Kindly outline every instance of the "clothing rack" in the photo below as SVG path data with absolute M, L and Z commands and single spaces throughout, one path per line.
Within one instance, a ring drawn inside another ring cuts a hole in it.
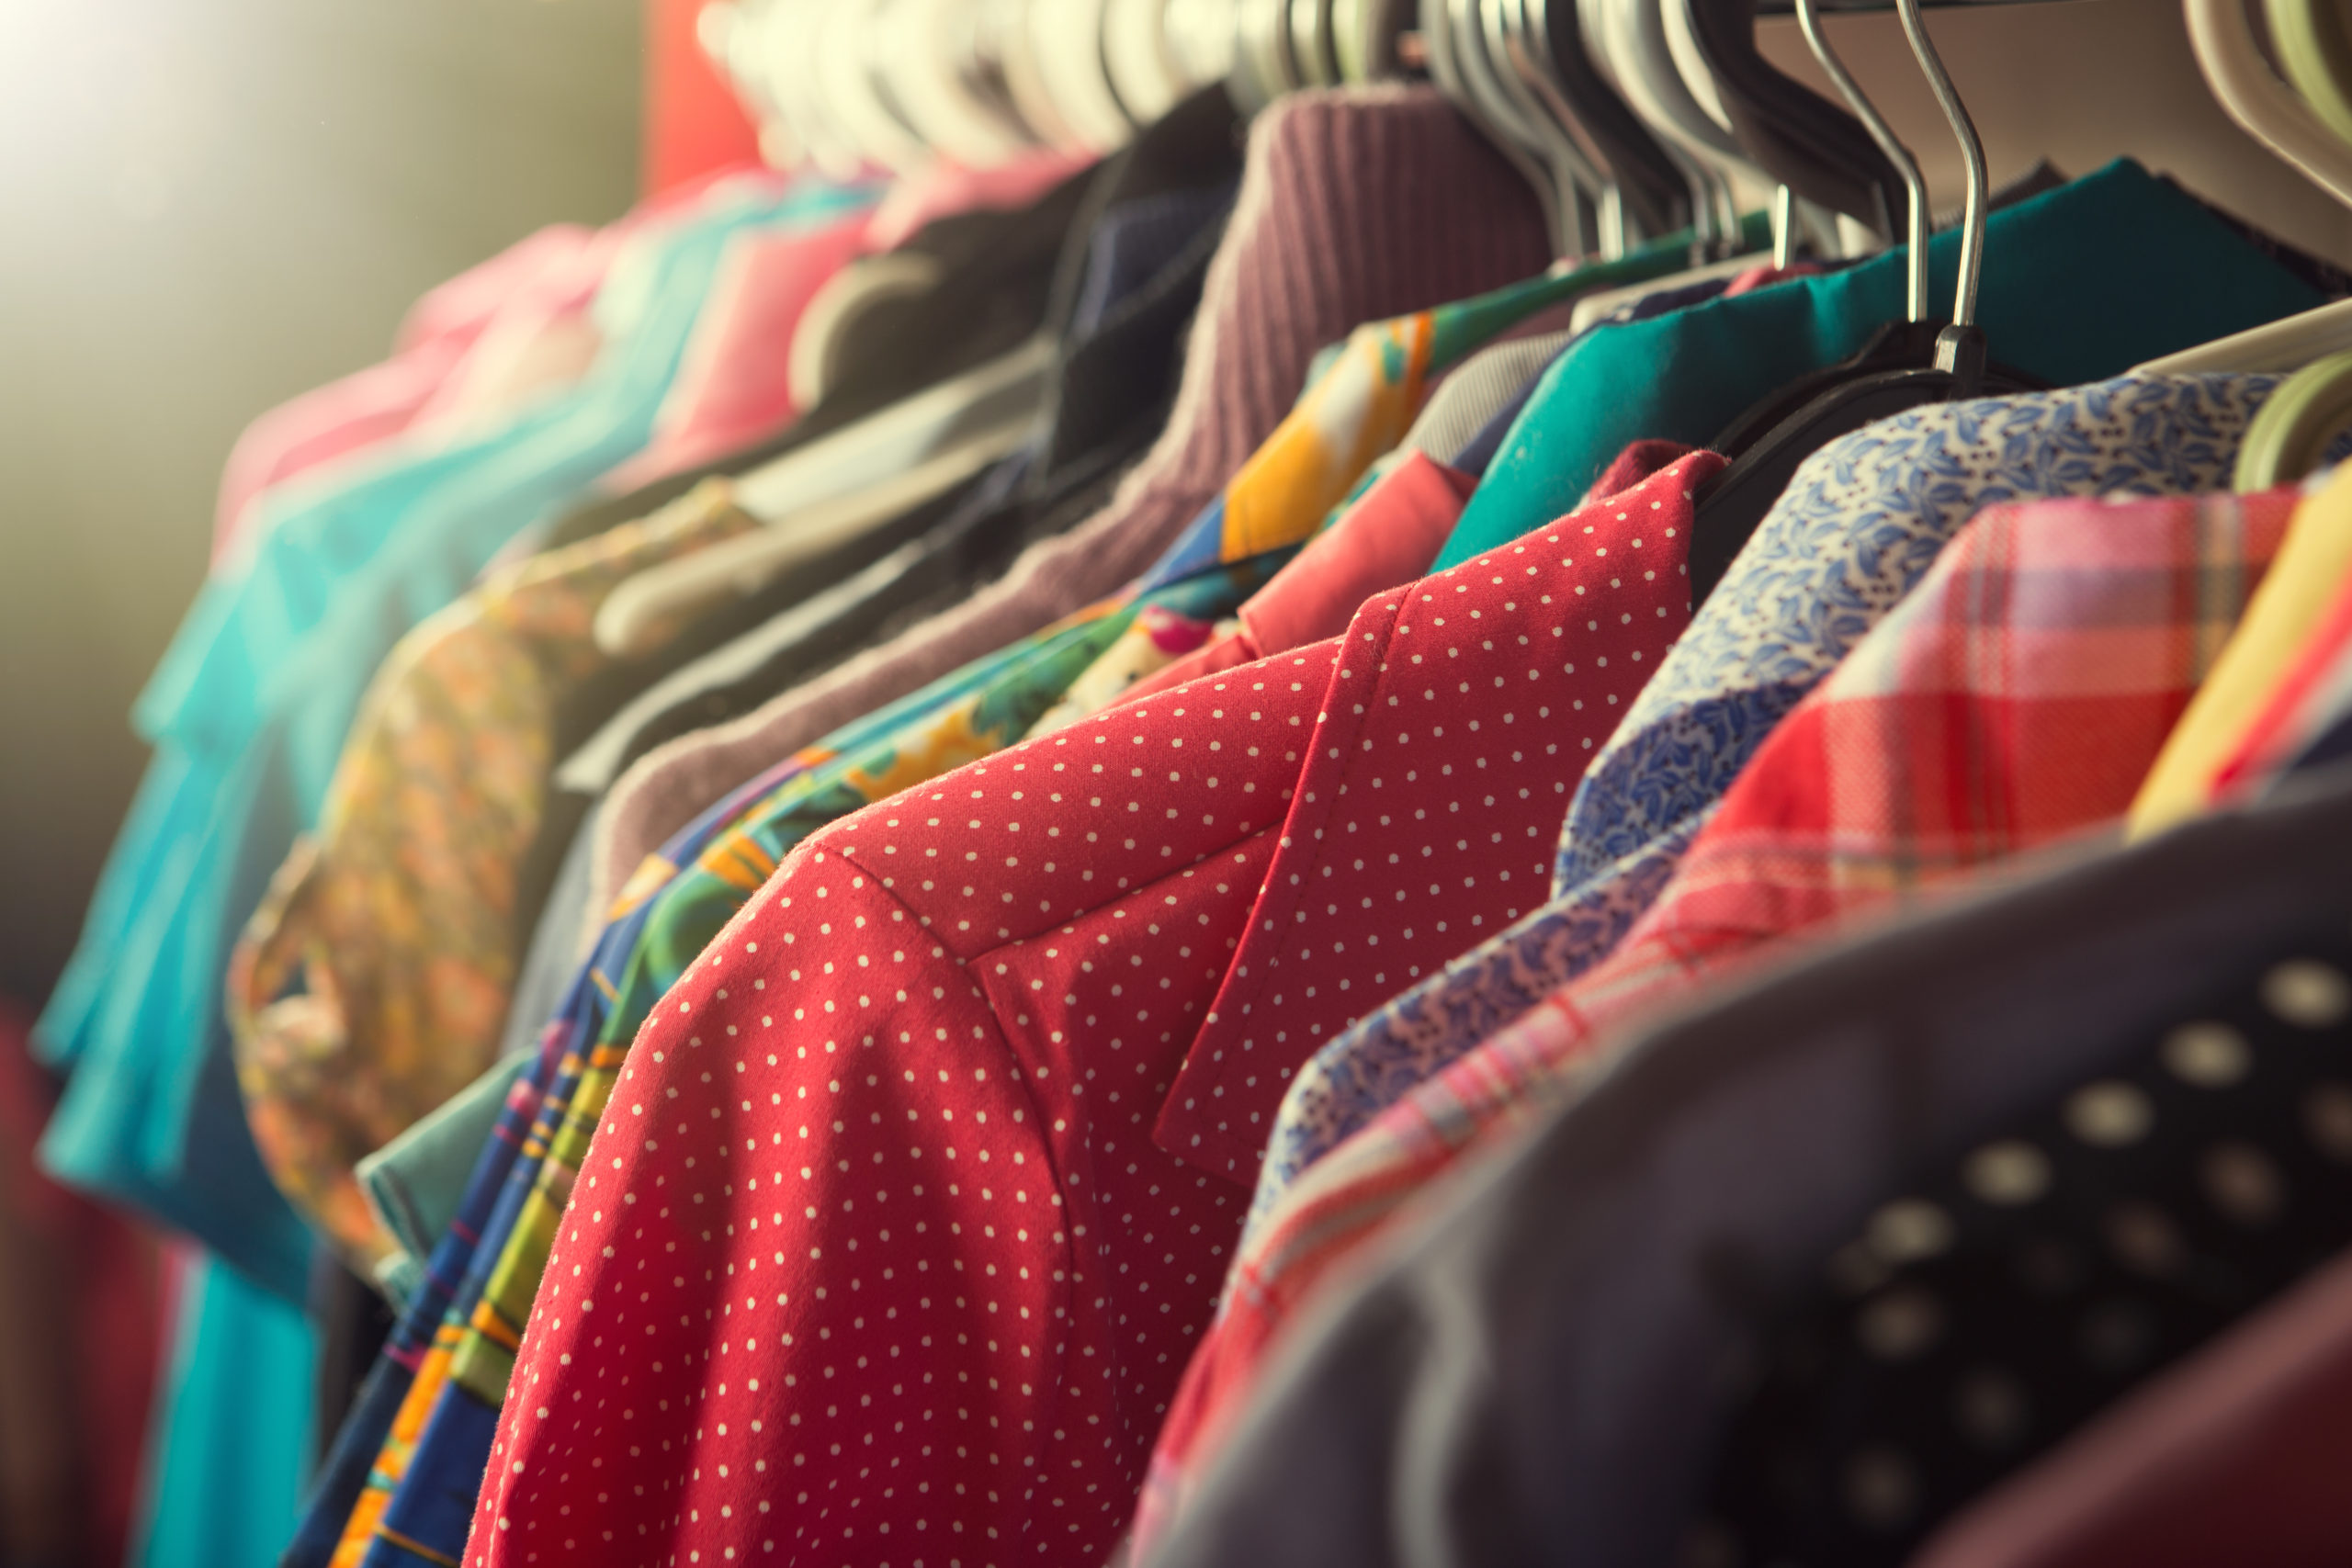
M 40 1155 L 51 1175 L 190 1238 L 141 1568 L 211 1568 L 214 1542 L 272 1538 L 281 1568 L 1029 1562 L 1057 1568 L 1568 1562 L 1601 1568 L 2054 1568 L 2247 1540 L 2257 1568 L 2352 1555 L 2352 1506 L 2276 1455 L 2352 1441 L 2352 43 L 2313 0 L 2267 0 L 2279 70 L 2151 0 L 1835 6 L 1826 26 L 1724 0 L 1421 0 L 1413 47 L 1372 0 L 754 0 L 709 11 L 651 0 L 646 202 L 609 226 L 546 228 L 420 300 L 389 358 L 257 420 L 229 467 L 209 580 L 136 712 L 155 757 L 31 1047 L 65 1084 Z M 2290 166 L 2248 133 L 2251 74 L 2316 153 Z M 297 1519 L 254 1517 L 304 1473 Z

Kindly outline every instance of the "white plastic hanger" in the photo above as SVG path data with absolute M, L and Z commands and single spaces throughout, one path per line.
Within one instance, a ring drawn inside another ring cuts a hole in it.
M 1718 254 L 1736 232 L 1737 210 L 1727 173 L 1736 161 L 1736 144 L 1691 99 L 1673 64 L 1657 8 L 1636 0 L 1578 0 L 1580 27 L 1588 55 L 1598 71 L 1651 130 L 1690 184 L 1694 231 L 1701 254 Z
M 1084 151 L 1085 143 L 1078 130 L 1069 123 L 1047 84 L 1028 16 L 1035 0 L 974 0 L 980 7 L 981 37 L 1002 73 L 1005 87 L 1021 117 L 1041 141 L 1070 151 Z
M 866 160 L 876 165 L 902 173 L 920 169 L 933 161 L 932 150 L 892 109 L 877 91 L 872 72 L 874 55 L 866 37 L 877 8 L 876 0 L 822 0 L 811 17 L 815 29 L 802 43 L 816 62 L 819 88 L 831 113 Z
M 778 169 L 792 169 L 810 160 L 810 152 L 774 91 L 760 57 L 759 41 L 763 34 L 766 0 L 710 0 L 695 14 L 696 42 L 729 84 L 731 91 L 757 127 L 762 160 Z
M 1245 113 L 1254 113 L 1280 96 L 1302 85 L 1291 62 L 1287 0 L 1233 0 L 1229 21 L 1232 66 L 1226 79 L 1235 102 Z
M 1029 0 L 1027 17 L 1042 81 L 1082 147 L 1089 152 L 1102 154 L 1126 143 L 1135 130 L 1110 80 L 1103 46 L 1106 0 Z
M 1728 130 L 1715 123 L 1691 95 L 1668 49 L 1662 9 L 1657 0 L 1579 0 L 1588 53 L 1639 117 L 1657 134 L 1669 153 L 1700 173 L 1699 188 L 1713 209 L 1702 238 L 1711 231 L 1733 243 L 1740 230 L 1727 170 L 1737 168 L 1758 186 L 1770 183 L 1741 156 Z M 1767 259 L 1758 253 L 1723 257 L 1660 278 L 1580 297 L 1570 320 L 1572 331 L 1585 331 L 1623 306 L 1657 292 L 1736 274 Z
M 1037 141 L 1015 118 L 974 90 L 959 51 L 976 41 L 970 0 L 886 0 L 874 20 L 869 45 L 897 104 L 934 154 L 970 168 L 985 168 L 1003 164 Z
M 1170 45 L 1189 81 L 1199 84 L 1229 79 L 1237 68 L 1238 0 L 1166 0 L 1163 20 Z
M 1102 33 L 1102 49 L 1113 86 L 1130 117 L 1147 125 L 1170 110 L 1192 87 L 1169 34 L 1170 0 L 1110 0 Z
M 840 378 L 854 325 L 873 310 L 890 301 L 923 293 L 936 285 L 944 274 L 944 264 L 929 254 L 905 250 L 862 257 L 848 263 L 820 285 L 808 300 L 794 328 L 787 356 L 787 385 L 796 408 L 813 409 Z
M 821 85 L 816 53 L 808 44 L 814 23 L 810 6 L 824 0 L 766 0 L 743 10 L 742 24 L 747 33 L 741 49 L 752 70 L 765 85 L 765 98 L 775 106 L 805 155 L 830 177 L 847 179 L 865 172 L 864 153 L 833 116 Z
M 1432 80 L 1456 107 L 1527 181 L 1542 203 L 1555 257 L 1581 256 L 1589 249 L 1575 186 L 1566 173 L 1549 164 L 1545 149 L 1536 144 L 1516 105 L 1505 97 L 1487 56 L 1483 26 L 1476 13 L 1476 0 L 1419 0 L 1419 28 Z
M 2339 352 L 2352 351 L 2352 299 L 2335 302 L 2143 363 L 2133 369 L 2134 374 L 2165 375 L 2290 372 Z
M 1783 193 L 1775 197 L 1775 260 L 1785 265 L 1800 238 L 1821 254 L 1852 256 L 1864 254 L 1875 245 L 1875 238 L 1853 220 Z M 1679 74 L 1708 118 L 1728 136 L 1730 122 L 1696 37 L 1687 0 L 1646 0 L 1659 7 L 1668 45 Z M 1769 185 L 1770 177 L 1758 175 Z
M 1334 0 L 1331 13 L 1334 44 L 1342 79 L 1352 85 L 1396 79 L 1405 74 L 1399 53 L 1415 11 L 1414 0 Z
M 2182 0 L 2191 42 L 2200 68 L 2217 100 L 2239 125 L 2339 201 L 2352 207 L 2352 145 L 2336 137 L 2263 59 L 2243 0 Z
M 2286 162 L 2346 205 L 2352 206 L 2352 147 L 2329 130 L 2262 57 L 2243 0 L 2182 0 L 2192 46 L 2210 89 L 2232 118 Z M 2149 361 L 2134 369 L 2146 374 L 2291 371 L 2352 347 L 2352 300 L 2333 303 Z
M 1572 252 L 1564 245 L 1558 254 L 1596 254 L 1608 260 L 1623 256 L 1627 238 L 1623 208 L 1593 149 L 1582 140 L 1583 128 L 1544 66 L 1538 64 L 1522 0 L 1456 0 L 1456 8 L 1470 13 L 1464 31 L 1464 53 L 1475 51 L 1483 62 L 1486 76 L 1514 108 L 1516 122 L 1561 188 L 1561 201 L 1577 204 L 1580 229 L 1584 203 L 1592 209 L 1592 239 Z

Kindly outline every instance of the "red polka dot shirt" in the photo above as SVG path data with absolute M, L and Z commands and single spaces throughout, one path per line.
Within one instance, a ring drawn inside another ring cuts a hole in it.
M 808 840 L 681 979 L 639 1036 L 578 1179 L 524 1339 L 466 1555 L 469 1563 L 859 1564 L 1101 1563 L 1125 1525 L 1159 1424 L 1216 1301 L 1266 1131 L 1292 1071 L 1334 1032 L 1542 900 L 1566 793 L 1689 616 L 1683 561 L 1696 455 L 1522 541 L 1366 603 L 1344 635 L 1136 701 L 869 807 Z

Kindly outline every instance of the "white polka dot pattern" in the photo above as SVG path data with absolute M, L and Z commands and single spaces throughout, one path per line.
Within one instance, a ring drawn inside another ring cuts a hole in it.
M 1345 635 L 1140 699 L 868 808 L 804 844 L 671 992 L 640 1034 L 582 1172 L 524 1340 L 467 1553 L 469 1564 L 569 1558 L 671 1563 L 1100 1563 L 1124 1526 L 1181 1370 L 1213 1310 L 1265 1134 L 1291 1072 L 1336 1028 L 1541 898 L 1566 792 L 1687 618 L 1688 467 L 1681 463 L 1522 542 L 1366 604 Z M 1222 986 L 1236 1022 L 1203 1035 Z
M 804 845 L 673 990 L 638 1039 L 580 1176 L 523 1344 L 467 1552 L 467 1562 L 933 1563 L 1100 1562 L 1124 1526 L 1162 1411 L 1215 1300 L 1247 1190 L 1163 1153 L 1148 1135 L 1263 878 L 1339 645 L 1338 639 L 1202 681 L 1019 747 L 854 816 Z
M 1350 626 L 1266 886 L 1160 1126 L 1161 1141 L 1242 1180 L 1254 1180 L 1282 1094 L 1297 1067 L 1329 1038 L 1548 898 L 1555 847 L 1571 791 L 1690 617 L 1685 561 L 1693 483 L 1721 459 L 1691 453 L 1626 489 L 1516 543 L 1366 604 Z

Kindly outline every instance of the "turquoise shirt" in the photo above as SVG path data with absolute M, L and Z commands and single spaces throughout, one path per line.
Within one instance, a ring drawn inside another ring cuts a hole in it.
M 181 1282 L 168 1357 L 150 1418 L 136 1536 L 127 1557 L 131 1568 L 274 1568 L 291 1531 L 313 1448 L 318 1343 L 301 1312 L 248 1283 L 211 1257 L 196 1260 Z
M 500 547 L 645 445 L 729 240 L 745 231 L 827 221 L 866 198 L 858 191 L 747 180 L 718 190 L 683 216 L 647 224 L 614 265 L 593 307 L 606 347 L 583 380 L 484 431 L 431 448 L 396 445 L 332 484 L 298 485 L 276 496 L 249 570 L 209 582 L 138 704 L 134 719 L 157 750 L 88 913 L 79 946 L 36 1032 L 47 1059 L 74 1072 L 42 1148 L 44 1163 L 68 1182 L 137 1206 L 209 1242 L 230 1262 L 293 1301 L 303 1292 L 309 1234 L 269 1183 L 246 1131 L 222 1017 L 221 983 L 232 944 L 297 833 L 313 825 L 362 694 L 391 645 L 416 623 L 462 592 Z
M 1654 319 L 1600 326 L 1573 341 L 1547 370 L 1511 428 L 1432 570 L 1449 569 L 1566 513 L 1628 443 L 1647 437 L 1706 446 L 1749 408 L 1801 376 L 1847 358 L 1903 310 L 1905 256 L 1894 250 L 1841 271 L 1716 299 Z M 2104 378 L 2159 355 L 2316 306 L 2325 299 L 2191 197 L 2126 159 L 1993 215 L 1988 224 L 1979 314 L 1994 358 L 2061 388 Z M 1947 231 L 1931 240 L 1931 299 L 1951 299 L 1960 236 Z

